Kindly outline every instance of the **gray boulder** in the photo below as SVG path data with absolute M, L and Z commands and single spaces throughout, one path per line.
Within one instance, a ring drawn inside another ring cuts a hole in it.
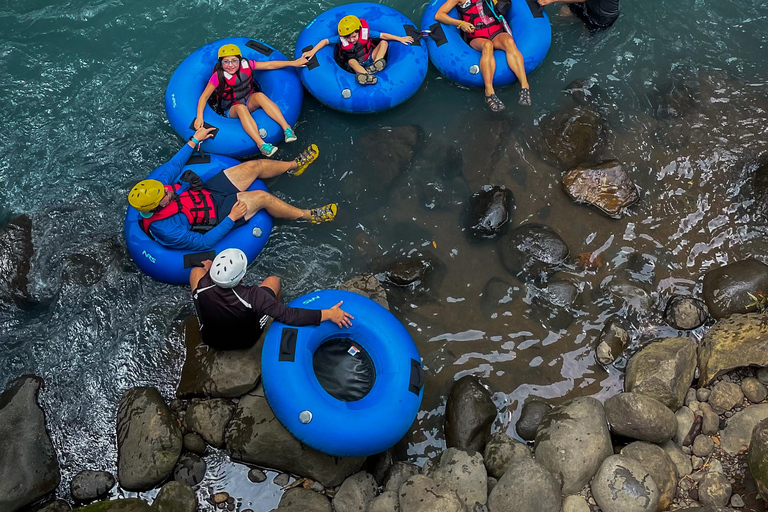
M 541 464 L 532 459 L 524 458 L 513 461 L 488 496 L 488 509 L 492 512 L 560 512 L 562 502 L 561 491 L 559 483 L 553 474 Z
M 528 446 L 510 437 L 504 433 L 499 432 L 492 435 L 486 446 L 483 459 L 489 475 L 498 479 L 503 475 L 509 465 L 515 460 L 521 458 L 532 458 L 532 453 Z
M 497 410 L 490 393 L 479 381 L 475 376 L 467 375 L 455 382 L 447 400 L 445 412 L 445 437 L 447 446 L 469 451 L 477 451 L 482 452 L 490 435 L 491 426 L 497 415 Z
M 543 401 L 534 399 L 526 402 L 522 409 L 520 417 L 516 424 L 516 432 L 521 438 L 527 441 L 531 441 L 535 440 L 537 430 L 544 420 L 547 413 L 552 409 L 551 405 Z
M 699 387 L 708 386 L 715 378 L 736 368 L 748 366 L 756 366 L 761 367 L 768 366 L 768 325 L 765 321 L 765 315 L 758 313 L 744 314 L 735 314 L 719 321 L 705 334 L 700 343 L 699 350 L 699 368 L 700 372 Z
M 729 419 L 726 426 L 721 433 L 721 448 L 730 455 L 735 456 L 739 451 L 748 449 L 750 446 L 750 440 L 752 437 L 752 433 L 756 426 L 768 418 L 768 404 L 757 404 L 736 413 Z
M 224 431 L 234 412 L 236 406 L 227 400 L 221 399 L 199 400 L 195 399 L 190 402 L 187 408 L 184 420 L 188 429 L 201 435 L 209 445 L 218 448 L 222 446 L 224 442 Z
M 596 164 L 588 163 L 581 163 L 564 174 L 561 181 L 564 190 L 569 197 L 577 203 L 585 203 L 592 206 L 602 213 L 612 218 L 620 218 L 624 210 L 639 200 L 639 194 L 635 185 L 621 163 L 616 160 L 606 160 Z
M 635 442 L 628 445 L 621 450 L 621 454 L 632 458 L 638 461 L 652 477 L 658 488 L 659 494 L 658 510 L 661 511 L 668 509 L 675 497 L 678 481 L 678 473 L 676 465 L 664 449 L 654 444 L 643 442 Z
M 38 404 L 38 394 L 44 380 L 35 376 L 22 376 L 9 384 L 5 391 L 0 395 L 0 438 L 2 445 L 0 452 L 0 510 L 14 512 L 41 499 L 57 488 L 61 479 L 57 457 L 46 427 L 45 414 Z
M 634 439 L 656 443 L 661 443 L 672 439 L 676 431 L 677 423 L 674 413 L 663 404 L 653 398 L 637 393 L 621 393 L 606 400 L 604 405 L 606 417 L 612 431 L 617 434 Z
M 639 461 L 624 455 L 612 455 L 604 460 L 591 484 L 592 495 L 603 512 L 658 512 L 659 493 L 656 483 Z
M 367 512 L 399 512 L 400 509 L 398 493 L 394 491 L 385 491 L 370 502 Z
M 598 469 L 605 458 L 613 453 L 608 427 L 603 406 L 598 400 L 590 397 L 579 397 L 555 408 L 548 413 L 536 436 L 535 459 L 547 468 L 562 481 L 562 491 L 564 495 L 578 493 L 589 481 Z
M 749 470 L 756 482 L 758 491 L 761 496 L 768 496 L 768 418 L 757 424 L 752 433 L 751 437 L 750 448 L 748 454 L 748 460 Z
M 384 489 L 388 491 L 398 492 L 402 484 L 411 477 L 421 472 L 420 468 L 416 465 L 408 462 L 398 461 L 391 466 L 386 475 Z
M 124 489 L 134 491 L 145 491 L 151 489 L 164 480 L 170 475 L 181 453 L 182 445 L 182 432 L 175 417 L 156 388 L 147 388 L 135 387 L 125 392 L 119 404 L 117 421 L 118 459 L 118 480 Z
M 363 273 L 355 276 L 338 286 L 338 289 L 353 292 L 369 298 L 389 311 L 389 306 L 386 291 L 379 280 L 372 274 L 367 274 Z
M 706 305 L 703 301 L 692 297 L 676 295 L 669 300 L 665 309 L 664 316 L 666 323 L 675 329 L 684 330 L 690 330 L 695 329 L 703 325 L 708 316 Z
M 519 226 L 511 230 L 499 240 L 499 254 L 503 265 L 508 271 L 522 280 L 538 280 L 547 278 L 561 268 L 567 260 L 569 253 L 567 245 L 553 229 L 543 224 L 530 223 Z
M 710 270 L 704 275 L 703 284 L 703 296 L 711 315 L 716 319 L 720 319 L 735 313 L 747 313 L 757 311 L 756 306 L 750 306 L 755 300 L 748 294 L 755 294 L 757 290 L 768 290 L 768 265 L 754 259 L 747 259 Z
M 744 397 L 742 392 L 740 386 L 730 382 L 721 381 L 714 385 L 708 403 L 716 414 L 721 414 L 734 408 L 742 403 Z
M 28 283 L 29 279 L 30 263 L 34 255 L 34 247 L 32 241 L 32 220 L 26 215 L 21 215 L 0 228 L 0 274 L 0 302 L 12 302 L 21 303 L 29 300 Z
M 184 453 L 179 459 L 174 469 L 173 476 L 176 481 L 180 482 L 193 487 L 199 483 L 204 479 L 207 468 L 206 462 L 197 455 L 192 453 Z
M 511 211 L 514 207 L 514 199 L 510 190 L 503 186 L 497 186 L 485 185 L 469 199 L 469 210 L 468 215 L 469 232 L 476 238 L 492 238 L 498 235 L 511 219 Z
M 444 485 L 424 475 L 414 475 L 403 483 L 399 491 L 399 503 L 401 512 L 465 512 L 466 509 L 463 502 L 455 492 Z
M 675 412 L 683 403 L 687 391 L 693 379 L 694 372 L 696 368 L 696 343 L 688 338 L 668 338 L 662 341 L 651 343 L 631 358 L 628 364 L 625 377 L 625 387 L 627 391 L 639 393 L 649 396 L 659 401 Z
M 377 494 L 378 486 L 373 476 L 365 471 L 361 471 L 345 479 L 339 490 L 335 495 L 332 502 L 333 507 L 336 512 L 358 512 L 367 510 L 369 504 Z
M 183 483 L 176 481 L 171 481 L 163 486 L 152 504 L 152 508 L 157 512 L 196 512 L 198 503 L 197 497 L 194 490 L 189 486 Z
M 227 449 L 233 459 L 267 468 L 272 468 L 310 478 L 319 482 L 326 487 L 332 487 L 341 484 L 345 478 L 357 472 L 365 461 L 365 457 L 336 457 L 324 454 L 304 445 L 290 434 L 275 417 L 266 400 L 261 386 L 254 391 L 242 397 L 237 406 L 235 413 L 226 430 L 225 439 Z
M 476 503 L 485 504 L 487 497 L 487 474 L 482 455 L 476 452 L 469 453 L 453 448 L 449 448 L 441 454 L 438 462 L 432 467 L 428 475 L 439 483 L 444 484 L 446 488 L 453 490 L 469 509 Z
M 727 478 L 721 473 L 711 471 L 706 473 L 698 488 L 699 494 L 699 501 L 702 505 L 716 507 L 725 507 L 729 502 L 732 492 L 732 488 Z
M 300 487 L 296 487 L 288 490 L 284 493 L 279 503 L 278 508 L 274 511 L 281 512 L 333 512 L 331 502 L 323 495 L 311 490 Z
M 90 471 L 86 470 L 79 473 L 70 481 L 70 493 L 75 502 L 86 503 L 98 499 L 104 498 L 115 485 L 116 482 L 114 477 L 110 472 L 104 471 Z

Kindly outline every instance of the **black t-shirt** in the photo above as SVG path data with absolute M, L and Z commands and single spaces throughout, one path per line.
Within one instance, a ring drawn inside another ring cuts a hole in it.
M 193 293 L 193 299 L 200 326 L 200 330 L 203 342 L 216 349 L 235 349 L 249 347 L 259 339 L 263 329 L 262 317 L 267 316 L 292 326 L 319 325 L 321 321 L 321 311 L 289 307 L 276 300 L 271 293 L 262 287 L 240 285 L 230 289 L 223 288 L 214 284 L 209 273 L 202 277 Z
M 587 14 L 593 23 L 600 26 L 608 26 L 615 22 L 619 15 L 619 0 L 586 0 L 586 6 Z

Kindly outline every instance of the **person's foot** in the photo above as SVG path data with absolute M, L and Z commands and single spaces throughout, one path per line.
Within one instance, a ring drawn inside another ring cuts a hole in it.
M 288 143 L 296 141 L 297 139 L 293 129 L 289 127 L 284 130 L 285 142 Z
M 265 143 L 259 148 L 261 153 L 261 154 L 267 157 L 272 157 L 278 150 L 278 148 L 269 143 Z
M 361 85 L 373 85 L 377 83 L 378 79 L 375 75 L 364 73 L 357 73 L 356 78 L 357 82 Z
M 289 170 L 287 174 L 294 176 L 299 176 L 306 170 L 308 166 L 316 160 L 319 155 L 319 148 L 314 144 L 312 144 L 299 154 L 295 161 L 298 167 L 294 170 Z
M 495 93 L 485 96 L 485 100 L 491 111 L 495 112 L 499 112 L 505 109 L 505 106 Z
M 369 74 L 372 73 L 380 72 L 381 71 L 385 68 L 386 64 L 386 60 L 382 58 L 383 59 L 378 59 L 371 65 L 366 68 L 366 70 Z
M 310 222 L 314 224 L 331 221 L 335 218 L 338 209 L 337 204 L 332 203 L 322 207 L 310 210 Z
M 519 104 L 523 106 L 531 106 L 532 102 L 531 98 L 530 89 L 528 88 L 522 88 L 520 92 L 519 99 Z

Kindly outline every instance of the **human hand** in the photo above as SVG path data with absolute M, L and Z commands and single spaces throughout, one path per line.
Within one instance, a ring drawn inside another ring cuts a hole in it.
M 339 327 L 341 328 L 345 327 L 349 328 L 352 324 L 351 321 L 354 317 L 340 308 L 344 301 L 341 301 L 328 310 L 329 319 Z
M 539 5 L 544 6 L 548 5 L 555 2 L 557 0 L 538 0 Z
M 308 60 L 304 58 L 303 54 L 302 56 L 290 62 L 293 67 L 305 67 L 307 64 Z
M 210 269 L 212 265 L 212 260 L 205 260 L 201 262 L 203 270 L 207 273 Z
M 233 206 L 229 215 L 228 216 L 231 220 L 236 221 L 245 216 L 247 212 L 247 208 L 246 203 L 238 199 Z
M 198 117 L 197 117 L 194 122 L 194 129 L 197 130 L 198 130 L 204 126 L 204 121 L 202 116 Z
M 207 128 L 201 125 L 201 127 L 196 129 L 195 133 L 194 133 L 193 137 L 200 142 L 201 142 L 211 137 L 213 132 L 216 128 L 213 127 Z M 200 122 L 202 123 L 202 118 Z
M 411 36 L 404 36 L 399 38 L 398 37 L 398 41 L 403 44 L 405 45 L 409 45 L 415 42 Z
M 308 51 L 303 53 L 301 58 L 302 58 L 307 62 L 311 60 L 314 56 L 314 54 L 312 51 Z
M 460 27 L 461 30 L 467 33 L 474 33 L 475 29 L 475 27 L 472 23 L 464 22 Z

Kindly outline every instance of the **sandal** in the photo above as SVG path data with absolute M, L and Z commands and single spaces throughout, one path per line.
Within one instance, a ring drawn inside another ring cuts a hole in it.
M 314 143 L 299 154 L 299 156 L 294 160 L 297 165 L 297 169 L 287 171 L 288 174 L 296 177 L 301 175 L 307 168 L 310 164 L 314 162 L 319 155 L 319 149 Z
M 378 59 L 371 65 L 366 68 L 367 73 L 373 73 L 382 71 L 385 68 L 386 64 L 386 60 L 382 58 L 383 59 Z
M 362 73 L 357 73 L 356 76 L 357 82 L 361 85 L 373 85 L 377 83 L 378 79 L 375 75 L 368 74 Z
M 505 109 L 505 106 L 495 93 L 490 95 L 485 96 L 485 100 L 491 111 L 495 112 L 499 112 Z
M 520 92 L 519 99 L 519 104 L 523 106 L 531 106 L 532 103 L 530 91 L 528 88 L 522 88 Z
M 277 152 L 278 148 L 269 143 L 265 143 L 261 146 L 260 150 L 261 154 L 267 157 L 271 157 L 272 156 Z
M 310 222 L 314 224 L 330 221 L 334 219 L 337 213 L 337 204 L 332 203 L 322 207 L 310 210 Z

